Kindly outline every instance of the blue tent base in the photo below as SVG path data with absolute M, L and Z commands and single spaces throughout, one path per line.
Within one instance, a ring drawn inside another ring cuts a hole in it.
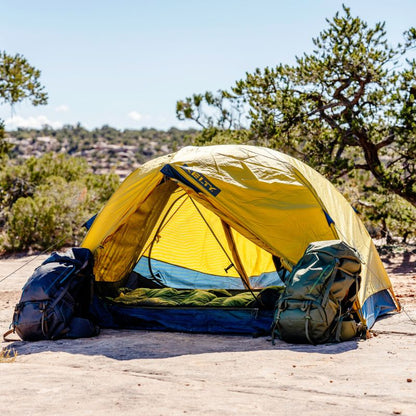
M 137 329 L 199 333 L 226 334 L 265 335 L 270 334 L 273 319 L 273 311 L 254 308 L 221 308 L 169 307 L 149 307 L 127 306 L 105 301 L 95 297 L 91 311 L 98 321 L 98 325 L 103 328 L 123 329 Z
M 362 312 L 367 324 L 367 327 L 370 328 L 373 326 L 378 317 L 385 315 L 389 313 L 398 310 L 388 290 L 383 290 L 376 293 L 369 297 L 364 303 L 362 307 Z

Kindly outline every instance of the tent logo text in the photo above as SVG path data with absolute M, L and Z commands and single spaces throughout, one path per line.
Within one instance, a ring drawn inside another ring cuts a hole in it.
M 208 192 L 213 196 L 217 196 L 221 191 L 222 190 L 217 187 L 208 179 L 202 174 L 198 172 L 191 170 L 187 165 L 183 165 L 182 167 L 183 171 L 193 178 L 196 181 Z

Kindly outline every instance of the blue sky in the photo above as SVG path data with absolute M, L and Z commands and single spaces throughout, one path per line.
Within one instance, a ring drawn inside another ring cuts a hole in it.
M 84 1 L 72 0 L 67 2 L 22 0 L 18 1 L 0 0 L 0 49 L 10 54 L 22 54 L 42 72 L 41 80 L 49 95 L 48 106 L 33 107 L 25 103 L 18 104 L 12 111 L 8 105 L 0 105 L 0 118 L 5 119 L 8 130 L 18 127 L 40 127 L 43 123 L 55 127 L 80 122 L 84 127 L 91 129 L 106 124 L 120 129 L 150 127 L 167 129 L 173 126 L 183 128 L 191 126 L 177 120 L 175 114 L 176 101 L 196 93 L 227 88 L 257 67 L 273 66 L 279 63 L 293 63 L 295 56 L 312 50 L 312 41 L 326 25 L 325 18 L 330 18 L 343 6 L 340 0 L 258 0 L 254 1 L 236 0 L 152 0 Z M 353 0 L 344 2 L 353 12 L 371 24 L 385 20 L 389 39 L 394 44 L 400 40 L 403 31 L 416 24 L 416 2 L 412 0 Z

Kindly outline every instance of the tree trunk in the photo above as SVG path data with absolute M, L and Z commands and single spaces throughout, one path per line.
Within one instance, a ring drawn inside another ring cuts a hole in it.
M 365 132 L 358 132 L 356 135 L 363 150 L 365 159 L 369 170 L 380 184 L 386 189 L 398 195 L 416 207 L 416 194 L 413 190 L 411 185 L 390 177 L 384 167 L 379 158 L 377 145 L 376 145 L 369 140 Z

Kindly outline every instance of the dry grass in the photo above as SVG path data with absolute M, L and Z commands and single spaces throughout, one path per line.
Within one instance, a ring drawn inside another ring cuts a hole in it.
M 0 363 L 7 363 L 14 362 L 17 356 L 17 351 L 8 349 L 7 348 L 3 348 L 0 352 Z

